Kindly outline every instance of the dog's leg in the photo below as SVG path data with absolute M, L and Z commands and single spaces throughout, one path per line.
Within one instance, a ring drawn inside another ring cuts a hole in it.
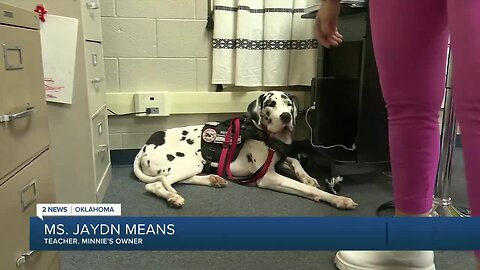
M 354 209 L 358 204 L 351 199 L 346 197 L 334 195 L 311 186 L 294 180 L 283 176 L 273 171 L 269 171 L 257 184 L 259 187 L 299 196 L 313 200 L 317 202 L 322 201 L 328 202 L 338 208 L 343 209 Z
M 151 192 L 162 198 L 166 199 L 171 206 L 176 207 L 182 207 L 185 201 L 184 198 L 177 194 L 176 190 L 170 185 L 180 181 L 191 178 L 197 174 L 200 173 L 203 168 L 201 162 L 197 161 L 197 164 L 187 161 L 186 161 L 190 166 L 183 162 L 172 162 L 169 164 L 170 168 L 167 172 L 168 174 L 160 181 L 152 183 L 146 185 L 146 190 Z
M 249 163 L 244 153 L 247 152 L 242 149 L 236 160 L 230 164 L 230 170 L 233 175 L 238 177 L 242 177 L 250 175 L 255 170 L 252 170 L 252 163 Z
M 172 167 L 171 171 L 168 176 L 163 179 L 163 184 L 166 189 L 172 193 L 176 193 L 176 190 L 171 186 L 176 183 L 190 178 L 201 173 L 204 165 L 196 158 L 185 158 L 180 162 L 174 163 L 176 164 L 171 163 Z M 195 157 L 195 155 L 193 154 L 190 156 Z
M 294 158 L 288 157 L 287 157 L 285 162 L 289 164 L 293 169 L 297 177 L 302 183 L 315 187 L 319 188 L 320 187 L 317 180 L 306 173 L 306 172 L 303 168 L 298 160 Z
M 176 207 L 178 208 L 183 206 L 184 204 L 184 198 L 179 195 L 175 193 L 170 192 L 166 190 L 161 182 L 157 182 L 146 184 L 145 189 L 148 191 L 153 193 L 159 197 L 160 197 L 166 200 L 171 206 Z
M 190 184 L 199 185 L 210 186 L 219 188 L 224 187 L 226 186 L 228 182 L 223 178 L 217 175 L 215 175 L 211 174 L 211 175 L 198 176 L 194 176 L 185 180 L 184 180 L 179 183 Z
M 231 163 L 230 168 L 232 174 L 237 177 L 242 177 L 249 176 L 261 167 L 263 163 L 267 158 L 267 153 L 266 148 L 262 142 L 250 140 L 245 143 L 234 162 Z M 260 150 L 265 150 L 264 153 Z

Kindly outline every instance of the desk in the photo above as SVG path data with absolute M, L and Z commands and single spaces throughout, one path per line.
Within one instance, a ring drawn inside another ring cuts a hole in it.
M 388 140 L 388 133 L 387 114 L 379 82 L 373 51 L 369 25 L 367 8 L 353 8 L 343 5 L 339 25 L 339 30 L 344 37 L 344 42 L 340 47 L 328 49 L 319 48 L 319 61 L 318 76 L 312 80 L 312 100 L 316 105 L 316 109 L 309 118 L 314 131 L 313 138 L 313 144 L 327 146 L 340 144 L 350 147 L 355 146 L 355 150 L 347 150 L 341 147 L 326 149 L 318 147 L 312 147 L 309 141 L 299 142 L 300 149 L 308 149 L 309 160 L 321 166 L 330 167 L 332 176 L 340 176 L 366 173 L 390 171 Z M 308 18 L 316 18 L 314 13 L 303 17 Z

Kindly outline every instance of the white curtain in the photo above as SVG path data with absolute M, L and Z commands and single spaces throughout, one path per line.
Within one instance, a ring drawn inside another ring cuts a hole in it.
M 277 86 L 310 85 L 312 78 L 316 76 L 317 62 L 317 51 L 318 45 L 315 39 L 315 20 L 300 18 L 306 8 L 318 4 L 319 0 L 214 0 L 214 18 L 212 84 L 219 84 L 245 86 Z

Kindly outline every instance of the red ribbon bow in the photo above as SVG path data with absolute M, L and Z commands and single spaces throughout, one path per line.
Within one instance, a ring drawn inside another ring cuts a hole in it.
M 39 14 L 39 19 L 43 22 L 45 22 L 45 14 L 47 14 L 47 11 L 43 5 L 37 5 L 36 9 L 34 11 Z

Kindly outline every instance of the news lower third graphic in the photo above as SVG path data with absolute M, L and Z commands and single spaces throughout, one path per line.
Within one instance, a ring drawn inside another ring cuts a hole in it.
M 161 217 L 141 217 L 121 216 L 121 204 L 38 204 L 37 209 L 37 217 L 30 217 L 30 249 L 35 250 L 188 250 L 350 250 L 480 250 L 480 218 L 406 218 L 354 217 Z

